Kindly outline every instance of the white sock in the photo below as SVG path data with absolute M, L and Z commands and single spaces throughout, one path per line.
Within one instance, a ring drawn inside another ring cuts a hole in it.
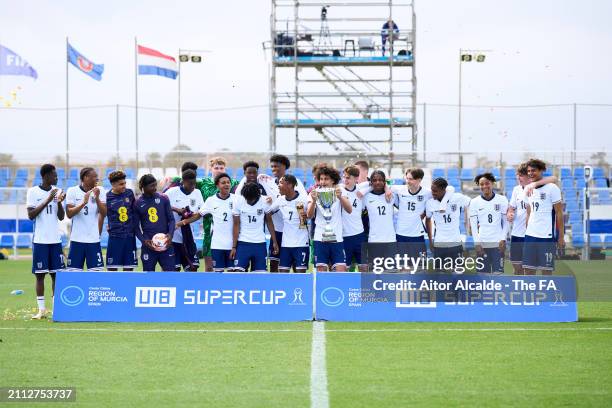
M 37 302 L 39 310 L 44 310 L 46 309 L 45 304 L 45 296 L 37 296 Z

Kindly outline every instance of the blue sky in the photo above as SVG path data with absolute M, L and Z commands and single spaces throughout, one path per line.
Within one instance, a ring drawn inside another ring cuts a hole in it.
M 72 45 L 95 62 L 105 64 L 104 80 L 99 83 L 70 68 L 70 98 L 72 106 L 134 104 L 134 35 L 141 44 L 174 55 L 179 48 L 210 49 L 202 65 L 183 65 L 183 109 L 201 109 L 268 104 L 268 69 L 261 43 L 269 39 L 269 0 L 245 1 L 108 1 L 93 7 L 91 3 L 75 1 L 0 1 L 0 43 L 16 51 L 38 70 L 39 79 L 0 76 L 0 95 L 7 97 L 10 91 L 20 85 L 20 107 L 62 107 L 65 102 L 65 38 L 69 35 Z M 483 0 L 419 0 L 417 4 L 418 103 L 457 103 L 458 81 L 457 55 L 459 48 L 493 49 L 486 63 L 464 66 L 463 104 L 503 105 L 586 103 L 612 103 L 612 25 L 612 2 L 605 0 L 568 1 L 564 0 L 513 1 Z M 571 108 L 562 107 L 543 109 L 466 109 L 464 118 L 465 150 L 485 151 L 506 150 L 562 150 L 571 148 L 572 129 Z M 265 107 L 234 111 L 184 114 L 183 140 L 196 151 L 224 148 L 243 151 L 262 151 L 268 147 L 268 112 Z M 0 111 L 0 132 L 4 151 L 63 150 L 64 112 Z M 72 112 L 71 131 L 74 151 L 114 151 L 115 109 Z M 610 150 L 612 123 L 612 108 L 587 107 L 579 109 L 579 150 Z M 176 113 L 144 112 L 140 114 L 142 150 L 165 151 L 176 143 Z M 428 150 L 441 151 L 456 147 L 456 115 L 452 108 L 428 108 Z M 176 108 L 176 81 L 143 76 L 140 81 L 140 105 Z M 120 110 L 121 149 L 133 150 L 134 136 L 133 109 Z M 279 150 L 292 153 L 292 141 L 279 141 Z M 402 28 L 402 15 L 395 19 Z

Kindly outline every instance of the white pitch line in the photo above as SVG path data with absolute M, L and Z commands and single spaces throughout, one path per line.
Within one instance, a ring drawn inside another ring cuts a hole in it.
M 311 329 L 162 329 L 100 328 L 75 328 L 55 327 L 0 327 L 0 330 L 26 331 L 67 332 L 94 332 L 111 333 L 115 332 L 126 333 L 237 333 L 279 333 L 302 332 L 311 332 Z M 407 333 L 430 332 L 446 332 L 450 331 L 469 332 L 527 332 L 531 331 L 540 332 L 588 331 L 612 331 L 612 327 L 593 327 L 573 328 L 569 327 L 531 328 L 520 327 L 514 328 L 504 328 L 487 327 L 483 328 L 418 328 L 396 329 L 325 329 L 326 332 L 347 333 Z
M 314 321 L 312 328 L 311 364 L 310 389 L 310 394 L 311 408 L 329 408 L 329 400 L 327 376 L 326 361 L 326 351 L 325 322 Z

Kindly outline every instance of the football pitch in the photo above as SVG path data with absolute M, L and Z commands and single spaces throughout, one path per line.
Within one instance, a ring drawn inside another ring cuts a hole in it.
M 67 406 L 100 406 L 319 407 L 495 406 L 612 406 L 612 264 L 602 261 L 565 263 L 578 277 L 579 296 L 590 300 L 579 303 L 580 322 L 574 323 L 340 323 L 336 322 L 144 324 L 110 323 L 54 323 L 50 320 L 33 321 L 28 318 L 35 312 L 34 280 L 30 272 L 30 261 L 0 261 L 0 387 L 75 387 L 77 400 Z M 13 289 L 24 289 L 24 296 L 10 295 Z

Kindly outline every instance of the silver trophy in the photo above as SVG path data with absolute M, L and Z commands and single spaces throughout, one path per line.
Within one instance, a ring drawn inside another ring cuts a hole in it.
M 331 208 L 337 198 L 335 188 L 320 188 L 316 191 L 318 192 L 317 205 L 321 212 L 326 222 L 322 235 L 322 242 L 336 242 L 337 240 L 334 230 L 331 224 L 332 213 Z

